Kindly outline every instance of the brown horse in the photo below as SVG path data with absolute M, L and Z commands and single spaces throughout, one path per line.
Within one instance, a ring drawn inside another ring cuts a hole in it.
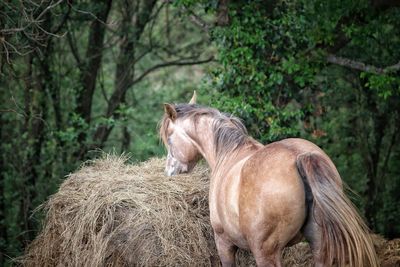
M 246 129 L 239 119 L 214 109 L 195 105 L 195 93 L 189 104 L 165 104 L 165 114 L 160 125 L 160 135 L 168 150 L 166 174 L 173 175 L 185 172 L 190 172 L 201 157 L 205 158 L 212 170 L 209 196 L 210 216 L 218 252 L 223 266 L 235 266 L 235 253 L 238 247 L 252 251 L 258 266 L 281 266 L 281 255 L 284 247 L 299 242 L 304 236 L 310 244 L 316 266 L 378 266 L 378 260 L 367 228 L 351 202 L 344 193 L 341 178 L 330 158 L 317 145 L 305 140 L 292 138 L 269 144 L 265 146 L 248 136 Z

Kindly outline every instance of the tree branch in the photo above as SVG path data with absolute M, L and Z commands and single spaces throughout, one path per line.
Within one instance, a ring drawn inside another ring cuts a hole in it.
M 176 66 L 195 65 L 207 63 L 212 61 L 215 58 L 212 56 L 208 58 L 203 60 L 191 61 L 181 61 L 181 59 L 173 61 L 161 63 L 154 66 L 150 68 L 145 71 L 139 76 L 131 82 L 128 86 L 129 87 L 139 82 L 149 74 L 161 68 L 165 67 Z
M 361 62 L 346 58 L 338 56 L 331 54 L 330 53 L 327 57 L 327 61 L 330 63 L 357 70 L 380 75 L 382 74 L 386 74 L 394 72 L 400 70 L 400 61 L 396 64 L 382 68 L 367 64 Z
M 53 32 L 55 34 L 57 34 L 62 28 L 66 23 L 70 15 L 71 11 L 71 5 L 68 5 L 68 7 L 67 12 L 66 12 L 61 20 L 61 21 L 58 26 L 57 26 Z
M 184 6 L 183 9 L 189 13 L 189 17 L 193 24 L 197 25 L 198 26 L 204 31 L 208 33 L 212 26 L 210 25 L 199 16 L 194 13 L 193 11 L 188 8 Z

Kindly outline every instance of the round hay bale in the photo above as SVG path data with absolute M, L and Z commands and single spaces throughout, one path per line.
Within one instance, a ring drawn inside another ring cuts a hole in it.
M 163 159 L 153 159 L 139 165 L 127 165 L 123 157 L 108 156 L 104 158 L 91 162 L 66 179 L 57 193 L 52 196 L 44 206 L 47 214 L 44 226 L 41 232 L 28 248 L 22 262 L 26 266 L 180 266 L 209 265 L 216 252 L 212 238 L 212 230 L 208 221 L 208 170 L 203 166 L 199 166 L 193 174 L 168 177 L 163 175 L 164 163 Z
M 400 267 L 400 239 L 386 240 L 382 237 L 378 235 L 373 235 L 373 239 L 375 247 L 376 250 L 379 257 L 381 266 L 384 267 Z
M 104 158 L 89 162 L 65 180 L 57 193 L 52 196 L 42 207 L 47 213 L 43 228 L 37 237 L 28 247 L 25 255 L 21 260 L 21 264 L 27 266 L 218 266 L 219 262 L 209 221 L 208 200 L 208 168 L 203 165 L 198 165 L 191 174 L 168 177 L 164 175 L 165 159 L 153 158 L 146 162 L 135 165 L 126 164 L 126 158 L 107 155 Z M 285 249 L 284 254 L 284 266 L 312 266 L 312 257 L 308 244 L 303 242 Z M 255 262 L 250 253 L 239 250 L 237 254 L 237 266 L 255 266 Z M 389 253 L 385 250 L 386 258 Z

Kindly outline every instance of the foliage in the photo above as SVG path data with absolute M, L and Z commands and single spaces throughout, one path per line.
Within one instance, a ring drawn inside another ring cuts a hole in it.
M 393 218 L 400 217 L 398 195 L 393 189 L 400 183 L 398 154 L 400 148 L 398 144 L 399 134 L 400 82 L 399 73 L 400 67 L 399 8 L 391 7 L 380 1 L 358 1 L 351 3 L 339 0 L 323 1 L 278 1 L 267 3 L 263 1 L 230 1 L 228 5 L 229 25 L 213 28 L 211 35 L 218 48 L 218 59 L 221 64 L 209 73 L 208 86 L 216 91 L 216 96 L 212 98 L 217 106 L 242 118 L 253 136 L 266 143 L 288 137 L 303 137 L 317 143 L 331 155 L 344 179 L 359 196 L 354 199 L 364 213 L 372 229 L 390 237 L 399 236 L 400 230 Z M 181 4 L 189 6 L 200 6 L 220 16 L 221 9 L 211 1 L 185 1 Z

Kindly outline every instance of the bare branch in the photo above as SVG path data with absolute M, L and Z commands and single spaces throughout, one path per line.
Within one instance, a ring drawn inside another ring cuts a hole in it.
M 70 15 L 71 11 L 71 5 L 68 5 L 68 7 L 67 12 L 66 12 L 61 20 L 61 21 L 58 26 L 57 26 L 53 32 L 55 34 L 59 32 L 66 23 Z
M 386 73 L 390 72 L 394 72 L 400 69 L 400 60 L 398 63 L 391 66 L 389 66 L 384 69 Z
M 108 26 L 107 22 L 103 20 L 94 14 L 94 13 L 87 11 L 76 8 L 72 5 L 72 1 L 68 1 L 68 5 L 72 8 L 72 10 L 78 13 L 85 14 L 83 15 L 88 15 L 93 18 L 97 21 L 104 25 L 104 26 Z
M 7 63 L 10 64 L 10 62 L 9 53 L 5 43 L 3 42 L 2 42 L 6 56 Z
M 191 10 L 186 7 L 183 7 L 183 9 L 189 13 L 189 17 L 193 24 L 197 25 L 198 26 L 204 31 L 208 33 L 212 26 L 210 25 L 199 16 L 197 15 Z
M 129 87 L 139 82 L 145 77 L 149 74 L 161 68 L 165 67 L 176 66 L 195 65 L 207 63 L 212 61 L 215 58 L 212 56 L 208 58 L 203 60 L 191 61 L 182 61 L 182 59 L 177 60 L 168 62 L 161 63 L 153 66 L 145 71 L 139 76 L 131 82 L 128 86 Z
M 51 37 L 62 37 L 62 35 L 57 35 L 57 33 L 64 24 L 68 17 L 69 11 L 64 16 L 61 22 L 54 32 L 44 27 L 45 15 L 50 13 L 65 0 L 37 1 L 26 0 L 13 2 L 8 1 L 4 2 L 8 9 L 0 14 L 6 19 L 6 25 L 11 26 L 8 28 L 0 29 L 0 44 L 3 48 L 0 57 L 5 56 L 7 64 L 11 64 L 11 55 L 14 54 L 21 56 L 26 55 L 36 50 L 40 53 L 40 47 L 46 47 Z M 39 12 L 37 9 L 41 10 L 40 14 L 35 17 L 34 13 Z
M 9 52 L 6 46 L 7 45 L 11 47 L 13 49 L 14 53 L 15 53 L 21 56 L 24 56 L 28 54 L 32 51 L 33 51 L 33 49 L 27 52 L 20 52 L 14 45 L 9 42 L 8 43 L 5 39 L 1 39 L 0 42 L 4 44 L 4 46 L 5 50 L 8 56 Z
M 48 5 L 41 13 L 42 14 L 37 15 L 39 16 L 34 20 L 38 22 L 41 18 L 44 15 L 51 9 L 58 5 L 65 0 L 59 0 L 59 1 L 53 4 Z
M 42 27 L 38 24 L 36 26 L 43 32 L 48 35 L 51 36 L 58 38 L 60 38 L 64 36 L 66 34 L 61 35 L 55 34 L 51 32 L 47 31 Z
M 327 57 L 327 61 L 330 63 L 335 64 L 352 69 L 353 69 L 370 73 L 377 74 L 386 74 L 400 70 L 400 61 L 396 64 L 382 68 L 367 64 L 361 62 L 346 58 L 338 56 L 331 54 L 330 53 Z

